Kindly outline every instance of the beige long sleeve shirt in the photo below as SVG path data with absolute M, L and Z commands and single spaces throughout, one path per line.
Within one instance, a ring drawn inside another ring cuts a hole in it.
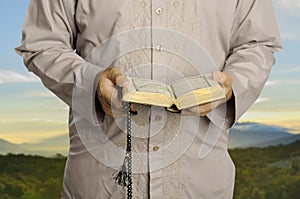
M 113 65 L 120 68 L 128 75 L 171 82 L 179 78 L 191 76 L 216 70 L 224 71 L 232 76 L 234 97 L 227 103 L 217 108 L 206 117 L 194 116 L 185 116 L 168 112 L 159 107 L 139 106 L 137 115 L 132 117 L 133 141 L 133 198 L 174 199 L 200 198 L 205 199 L 232 199 L 234 185 L 235 169 L 227 150 L 227 141 L 229 129 L 254 102 L 259 95 L 274 63 L 273 53 L 281 48 L 280 37 L 272 7 L 271 0 L 229 0 L 225 1 L 215 0 L 31 0 L 23 29 L 22 44 L 15 49 L 23 58 L 27 68 L 41 78 L 44 85 L 70 106 L 69 132 L 70 136 L 70 148 L 65 170 L 61 198 L 87 199 L 126 198 L 126 188 L 118 187 L 111 176 L 122 163 L 126 141 L 126 131 L 124 118 L 115 118 L 105 115 L 100 106 L 96 109 L 99 125 L 94 124 L 95 117 L 90 115 L 95 106 L 93 86 L 98 74 L 106 68 Z

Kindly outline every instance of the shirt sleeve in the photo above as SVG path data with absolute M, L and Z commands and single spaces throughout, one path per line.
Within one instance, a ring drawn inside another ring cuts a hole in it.
M 75 47 L 77 31 L 75 20 L 76 0 L 31 0 L 28 9 L 22 32 L 22 42 L 20 46 L 14 49 L 18 54 L 23 57 L 25 66 L 39 77 L 44 85 L 67 104 L 72 107 L 72 96 L 74 88 L 80 88 L 80 95 L 84 96 L 88 93 L 91 94 L 90 90 L 83 84 L 87 81 L 84 73 L 88 70 L 93 70 L 98 71 L 99 67 L 93 65 L 87 62 L 75 52 Z M 77 107 L 78 111 L 84 114 L 83 111 L 86 107 Z
M 224 69 L 224 72 L 230 75 L 233 79 L 233 98 L 230 100 L 228 110 L 232 109 L 233 111 L 231 124 L 235 123 L 257 99 L 261 92 L 269 75 L 272 66 L 275 62 L 274 56 L 274 52 L 281 50 L 281 41 L 275 15 L 273 9 L 271 0 L 240 0 L 236 10 L 236 17 L 233 25 L 230 42 L 230 52 L 226 61 Z

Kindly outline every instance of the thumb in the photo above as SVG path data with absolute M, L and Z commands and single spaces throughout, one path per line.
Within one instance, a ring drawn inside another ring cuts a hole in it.
M 111 68 L 111 70 L 109 72 L 108 78 L 116 85 L 118 85 L 120 87 L 124 87 L 128 84 L 128 80 L 123 73 L 119 68 L 113 67 L 115 68 Z
M 214 71 L 212 75 L 213 79 L 214 80 L 218 82 L 224 87 L 231 87 L 232 81 L 231 77 L 227 74 L 223 72 L 219 71 Z
M 212 78 L 213 80 L 218 82 L 221 83 L 221 72 L 219 71 L 214 71 L 212 74 Z

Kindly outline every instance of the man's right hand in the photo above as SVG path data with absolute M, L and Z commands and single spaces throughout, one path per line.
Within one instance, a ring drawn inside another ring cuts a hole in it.
M 102 106 L 103 111 L 107 114 L 111 116 L 122 117 L 126 115 L 124 110 L 123 109 L 118 90 L 118 87 L 121 88 L 125 87 L 128 83 L 128 80 L 120 69 L 115 67 L 114 67 L 106 69 L 101 75 L 100 75 L 97 88 L 98 98 Z

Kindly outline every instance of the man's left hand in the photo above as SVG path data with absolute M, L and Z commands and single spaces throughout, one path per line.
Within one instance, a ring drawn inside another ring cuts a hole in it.
M 221 85 L 224 90 L 224 91 L 226 94 L 226 99 L 217 101 L 210 103 L 205 104 L 193 107 L 186 109 L 185 108 L 182 112 L 183 115 L 197 115 L 204 116 L 215 108 L 231 99 L 232 95 L 232 80 L 231 76 L 223 72 L 218 71 L 214 71 L 212 74 L 212 79 L 216 81 Z

